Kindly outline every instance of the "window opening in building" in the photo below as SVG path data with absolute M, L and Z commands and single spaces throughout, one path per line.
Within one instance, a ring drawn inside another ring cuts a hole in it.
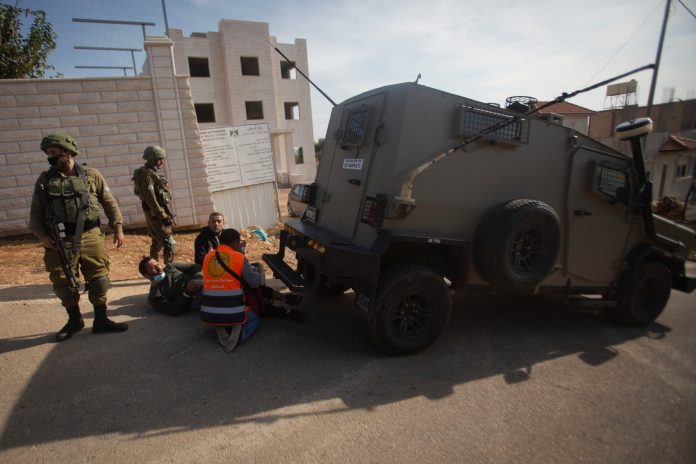
M 201 104 L 194 104 L 194 106 L 198 122 L 201 123 L 214 123 L 215 121 L 214 105 L 211 103 L 203 103 Z
M 258 57 L 241 57 L 241 65 L 242 75 L 253 76 L 260 76 Z
M 683 162 L 677 165 L 676 176 L 677 178 L 684 177 L 687 175 L 687 163 Z
M 296 79 L 296 71 L 294 62 L 290 63 L 286 61 L 282 61 L 280 64 L 281 70 L 281 77 L 284 79 Z
M 189 68 L 191 77 L 210 77 L 209 66 L 208 58 L 202 57 L 188 57 Z
M 249 120 L 253 120 L 264 119 L 263 109 L 263 105 L 262 101 L 249 101 L 245 102 L 247 118 Z
M 299 103 L 297 102 L 284 102 L 285 114 L 285 120 L 300 120 Z
M 300 164 L 304 164 L 303 147 L 299 146 L 301 147 L 295 147 L 294 149 L 295 163 L 296 165 Z

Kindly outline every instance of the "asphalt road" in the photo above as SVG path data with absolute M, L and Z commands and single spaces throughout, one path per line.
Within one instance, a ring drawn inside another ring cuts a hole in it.
M 365 325 L 350 293 L 340 297 L 307 297 L 302 305 L 309 319 L 302 324 L 281 320 L 265 320 L 261 331 L 230 355 L 217 346 L 213 330 L 202 325 L 194 313 L 174 318 L 155 313 L 147 307 L 143 282 L 117 282 L 110 295 L 113 318 L 130 323 L 130 330 L 122 334 L 91 335 L 91 312 L 87 314 L 87 328 L 65 343 L 53 343 L 53 334 L 65 317 L 47 285 L 0 290 L 0 462 L 222 462 L 421 463 L 426 462 L 557 463 L 695 463 L 696 451 L 696 296 L 673 292 L 668 308 L 655 324 L 643 329 L 618 328 L 595 314 L 573 312 L 550 300 L 536 303 L 508 300 L 469 301 L 457 296 L 452 320 L 445 334 L 423 354 L 404 358 L 385 357 L 373 349 L 367 338 Z

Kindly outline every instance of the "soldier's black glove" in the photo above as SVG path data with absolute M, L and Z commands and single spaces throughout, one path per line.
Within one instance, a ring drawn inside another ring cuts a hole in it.
M 171 217 L 167 216 L 162 221 L 163 225 L 166 226 L 171 226 L 173 223 L 173 221 Z

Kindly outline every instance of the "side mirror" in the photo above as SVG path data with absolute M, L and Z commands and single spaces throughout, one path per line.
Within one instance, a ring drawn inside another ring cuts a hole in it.
M 691 223 L 696 223 L 696 186 L 692 186 L 689 191 L 685 200 L 685 204 L 683 214 L 683 218 L 684 222 Z

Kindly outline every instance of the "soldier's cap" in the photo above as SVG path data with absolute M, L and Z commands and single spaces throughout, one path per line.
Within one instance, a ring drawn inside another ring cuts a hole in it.
M 149 146 L 145 148 L 143 155 L 143 159 L 150 161 L 157 159 L 163 159 L 166 157 L 166 153 L 164 149 L 157 145 L 152 145 L 154 146 Z
M 55 132 L 47 135 L 42 139 L 40 147 L 45 153 L 50 146 L 57 146 L 71 152 L 76 157 L 79 153 L 78 147 L 74 138 L 70 134 L 63 132 Z

